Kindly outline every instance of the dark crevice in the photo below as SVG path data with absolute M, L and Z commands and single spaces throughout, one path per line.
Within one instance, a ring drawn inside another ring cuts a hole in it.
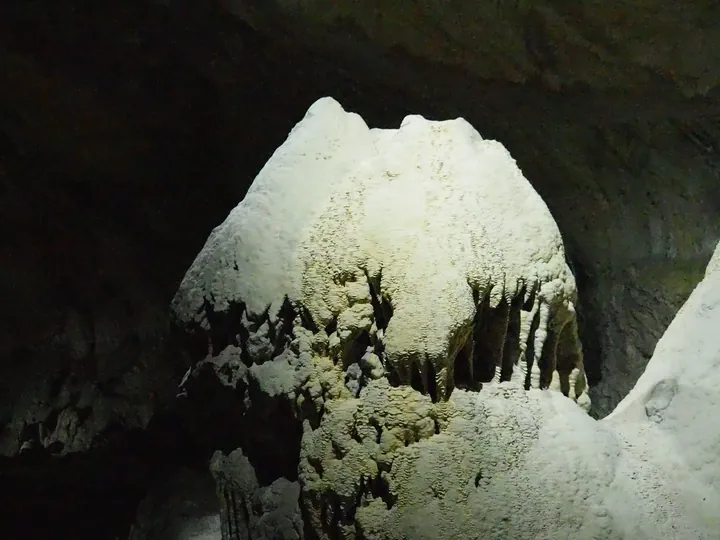
M 390 490 L 388 482 L 384 478 L 380 469 L 379 469 L 377 474 L 370 483 L 370 492 L 375 499 L 380 498 L 385 504 L 388 510 L 391 510 L 395 505 L 397 501 L 397 497 L 393 496 Z
M 384 366 L 385 364 L 386 366 L 385 357 L 385 353 L 384 355 L 385 348 L 384 343 L 381 341 L 376 339 L 373 345 L 373 351 L 381 360 Z
M 89 407 L 80 407 L 76 408 L 76 412 L 78 417 L 78 424 L 81 425 L 85 423 L 90 417 L 93 411 L 93 408 L 88 406 Z
M 64 385 L 67 375 L 65 371 L 58 373 L 52 381 L 50 388 L 49 395 L 49 399 L 52 403 L 59 395 Z
M 308 463 L 312 466 L 315 472 L 320 476 L 322 476 L 324 472 L 324 469 L 322 465 L 322 461 L 319 458 L 315 457 L 309 457 L 308 459 Z
M 302 327 L 310 331 L 314 334 L 318 333 L 320 330 L 309 312 L 303 305 L 298 305 L 293 308 L 299 313 L 300 320 Z
M 544 389 L 549 387 L 552 379 L 557 350 L 558 338 L 557 331 L 553 328 L 552 324 L 548 324 L 547 333 L 543 346 L 539 361 L 540 375 L 540 388 Z M 550 319 L 552 320 L 552 315 Z
M 573 248 L 572 244 L 568 243 L 566 247 L 569 256 L 572 255 L 572 269 L 576 279 L 579 299 L 576 306 L 576 312 L 579 337 L 583 347 L 583 363 L 588 385 L 592 386 L 598 384 L 602 377 L 602 367 L 601 360 L 604 356 L 598 328 L 601 328 L 597 309 L 593 309 L 593 305 L 600 305 L 596 301 L 597 281 L 587 270 L 580 258 L 579 250 Z
M 342 503 L 339 497 L 333 495 L 332 500 L 332 520 L 330 530 L 330 536 L 332 540 L 343 540 L 341 537 L 341 524 L 343 516 L 343 508 Z
M 294 326 L 294 322 L 297 314 L 295 309 L 292 304 L 286 296 L 278 315 L 279 320 L 277 326 L 270 325 L 273 330 L 273 335 L 274 349 L 271 356 L 274 358 L 288 348 L 289 343 L 293 340 L 294 336 L 293 330 Z
M 426 360 L 425 365 L 425 372 L 427 375 L 427 391 L 430 396 L 433 403 L 438 402 L 437 387 L 437 376 L 436 371 L 432 363 L 428 360 Z
M 338 460 L 340 460 L 344 458 L 345 454 L 337 443 L 333 440 L 331 443 L 333 453 L 333 457 Z
M 471 289 L 473 301 L 473 304 L 477 307 L 480 303 L 480 290 L 476 287 L 474 287 L 468 280 L 468 285 Z
M 479 487 L 480 482 L 483 478 L 483 475 L 482 470 L 481 470 L 476 473 L 474 484 L 476 488 Z
M 337 331 L 337 322 L 338 318 L 335 314 L 330 321 L 326 324 L 324 328 L 324 332 L 329 336 Z
M 475 388 L 475 382 L 473 377 L 472 368 L 473 340 L 472 331 L 470 336 L 464 345 L 460 347 L 455 357 L 453 370 L 454 374 L 454 386 L 457 388 L 470 390 Z
M 229 517 L 229 521 L 232 525 L 232 530 L 230 530 L 230 540 L 240 540 L 240 526 L 238 512 L 240 509 L 237 500 L 235 489 L 231 486 L 226 488 L 229 495 L 229 506 L 228 511 Z M 245 524 L 247 528 L 249 525 L 249 516 L 247 513 L 247 509 L 243 507 L 242 509 L 245 519 Z
M 514 368 L 514 362 L 518 359 L 520 352 L 520 329 L 521 317 L 520 313 L 522 308 L 524 290 L 513 299 L 509 309 L 507 332 L 506 331 L 505 342 L 502 352 L 503 355 L 502 360 L 501 381 L 510 381 Z
M 334 504 L 334 494 L 326 495 L 322 494 L 320 498 L 320 519 L 324 529 L 326 530 L 327 535 L 331 540 L 335 540 L 337 538 L 337 534 L 334 530 L 333 523 L 334 518 L 332 505 Z
M 362 357 L 372 345 L 370 335 L 367 330 L 363 329 L 358 335 L 345 346 L 342 361 L 343 369 L 347 369 L 351 364 L 360 363 Z
M 62 411 L 62 409 L 53 409 L 50 413 L 47 418 L 42 424 L 45 432 L 49 434 L 55 431 L 60 414 Z
M 20 440 L 24 443 L 28 441 L 37 442 L 39 447 L 40 440 L 39 439 L 39 423 L 32 423 L 30 424 L 25 424 L 22 429 L 20 435 Z
M 308 390 L 303 390 L 301 393 L 304 398 L 300 407 L 300 414 L 302 418 L 310 423 L 310 427 L 314 430 L 318 428 L 322 419 L 324 411 L 321 406 L 320 410 L 316 410 L 316 406 L 313 399 Z
M 497 317 L 497 308 L 490 308 L 490 290 L 488 290 L 482 301 L 479 305 L 476 315 L 476 324 L 474 325 L 473 332 L 474 347 L 473 352 L 473 372 L 475 381 L 481 382 L 488 382 L 492 381 L 495 371 L 495 363 L 500 345 L 498 342 Z
M 178 402 L 177 411 L 188 431 L 188 439 L 198 446 L 209 461 L 215 451 L 219 450 L 228 455 L 238 448 L 245 449 L 254 444 L 253 436 L 258 432 L 248 420 L 248 386 L 241 378 L 235 387 L 223 384 L 211 365 L 205 363 L 185 384 L 186 397 Z M 263 472 L 267 472 L 265 468 L 261 468 Z M 261 452 L 264 447 L 260 445 Z M 233 429 L 227 428 L 234 425 Z
M 269 306 L 261 312 L 254 313 L 250 311 L 245 311 L 242 315 L 247 323 L 242 325 L 247 328 L 250 333 L 255 333 L 265 322 L 269 321 L 270 316 L 269 311 L 270 307 Z
M 561 392 L 568 397 L 570 389 L 570 374 L 574 368 L 582 363 L 582 353 L 576 341 L 576 322 L 571 320 L 564 325 L 560 332 L 558 338 L 557 353 L 557 370 L 560 378 Z
M 382 430 L 382 428 L 378 422 L 375 418 L 370 418 L 369 420 L 369 424 L 375 429 L 376 433 L 376 438 L 375 442 L 379 444 L 381 440 Z
M 539 327 L 540 322 L 539 309 L 533 318 L 528 335 L 526 348 L 524 357 L 519 360 L 524 363 L 527 367 L 526 377 L 524 383 L 524 387 L 526 390 L 530 388 L 531 380 L 531 369 L 534 363 L 535 351 L 535 338 L 536 332 Z
M 391 366 L 387 374 L 389 385 L 395 388 L 399 387 L 401 384 L 401 379 L 399 374 L 395 368 Z
M 248 367 L 256 363 L 262 363 L 262 359 L 252 357 L 249 352 L 248 344 L 250 337 L 250 331 L 244 324 L 240 323 L 236 329 L 235 338 L 229 343 L 240 347 L 240 357 L 244 364 Z M 218 349 L 213 346 L 212 351 L 212 356 L 218 356 L 223 349 Z
M 204 308 L 206 318 L 210 328 L 209 335 L 212 356 L 216 356 L 229 345 L 242 346 L 241 340 L 247 340 L 246 330 L 244 335 L 239 333 L 243 331 L 242 320 L 247 308 L 243 302 L 229 302 L 228 309 L 221 312 L 215 312 L 213 303 L 210 299 L 205 299 Z
M 242 500 L 241 509 L 242 510 L 245 523 L 246 538 L 252 538 L 251 525 L 251 517 L 247 507 L 244 500 Z M 242 540 L 239 535 L 240 524 L 236 522 L 236 529 L 238 532 L 238 540 Z M 236 499 L 234 502 L 236 506 L 237 504 Z M 235 512 L 237 516 L 237 506 Z
M 243 434 L 241 447 L 254 469 L 260 486 L 267 486 L 282 476 L 292 482 L 297 479 L 302 435 L 302 424 L 296 416 L 294 403 L 287 399 L 280 399 L 266 395 L 252 379 L 247 392 L 248 401 L 252 404 L 254 421 L 251 423 L 245 420 L 237 426 L 237 431 Z M 266 430 L 265 426 L 273 426 Z
M 423 383 L 422 376 L 416 362 L 412 362 L 410 368 L 410 383 L 412 388 L 417 391 L 423 394 L 426 394 L 426 389 Z
M 170 347 L 177 352 L 177 357 L 186 356 L 192 364 L 205 358 L 213 348 L 211 340 L 208 336 L 206 331 L 198 324 L 194 324 L 186 326 L 172 317 L 169 334 Z
M 539 286 L 536 282 L 532 287 L 530 293 L 527 298 L 522 305 L 521 309 L 526 312 L 531 312 L 536 300 L 537 293 L 539 289 Z M 527 292 L 527 285 L 525 285 L 521 292 L 521 298 L 524 297 Z
M 222 496 L 224 500 L 224 505 L 222 518 L 224 518 L 227 525 L 228 540 L 233 540 L 235 534 L 237 534 L 235 518 L 233 510 L 233 496 L 229 487 L 225 487 L 222 491 Z
M 362 443 L 363 441 L 358 432 L 357 428 L 357 424 L 353 423 L 353 427 L 352 425 L 350 436 L 355 442 Z
M 372 279 L 366 271 L 366 276 L 370 290 L 371 302 L 373 308 L 374 320 L 378 330 L 384 330 L 388 327 L 389 322 L 393 315 L 393 311 L 391 303 L 382 293 L 381 285 L 382 271 L 380 271 L 375 279 Z
M 319 540 L 319 535 L 313 526 L 313 520 L 310 514 L 311 510 L 308 507 L 309 497 L 301 495 L 299 503 L 301 516 L 303 520 L 303 526 L 304 540 Z
M 361 507 L 366 499 L 370 491 L 369 480 L 363 475 L 360 479 L 359 484 L 353 504 L 347 511 L 346 520 L 351 523 L 354 522 L 357 511 L 357 509 Z

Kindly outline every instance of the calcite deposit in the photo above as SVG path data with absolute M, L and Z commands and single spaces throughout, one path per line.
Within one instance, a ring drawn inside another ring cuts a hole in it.
M 599 423 L 586 414 L 589 405 L 575 312 L 576 284 L 566 263 L 561 235 L 547 208 L 500 142 L 484 140 L 465 120 L 433 121 L 411 115 L 395 130 L 371 129 L 331 98 L 316 102 L 259 174 L 247 196 L 213 232 L 183 280 L 172 306 L 177 325 L 199 341 L 207 355 L 188 370 L 179 393 L 198 417 L 197 433 L 218 449 L 211 465 L 222 507 L 223 538 L 418 539 L 494 538 L 511 539 L 711 539 L 718 526 L 717 460 L 710 451 L 688 465 L 669 449 L 676 430 L 707 451 L 718 439 L 709 425 L 697 432 L 686 426 L 706 422 L 681 379 L 692 385 L 709 376 L 710 348 L 705 348 L 691 371 L 673 366 L 663 345 L 635 390 L 613 416 Z M 678 319 L 695 316 L 696 295 Z M 675 337 L 677 352 L 685 347 L 682 332 L 670 327 Z M 710 271 L 701 288 L 717 291 Z M 714 302 L 700 314 L 711 324 Z M 662 476 L 670 466 L 673 483 Z

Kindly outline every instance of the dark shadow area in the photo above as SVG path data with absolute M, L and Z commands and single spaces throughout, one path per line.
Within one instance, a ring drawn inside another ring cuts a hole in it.
M 196 467 L 202 464 L 204 457 L 201 449 L 194 447 L 193 442 L 174 414 L 154 420 L 147 431 L 123 432 L 102 447 L 84 453 L 55 458 L 43 452 L 29 452 L 15 458 L 0 458 L 0 487 L 4 501 L 0 511 L 0 521 L 3 527 L 3 538 L 10 540 L 29 538 L 122 538 L 126 538 L 140 501 L 145 495 L 150 485 L 182 466 Z

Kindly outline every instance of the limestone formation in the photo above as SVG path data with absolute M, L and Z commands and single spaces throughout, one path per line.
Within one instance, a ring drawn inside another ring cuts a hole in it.
M 154 485 L 139 506 L 136 519 L 129 533 L 128 540 L 217 540 L 221 533 L 221 524 L 219 508 L 214 481 L 209 471 L 199 471 L 182 468 L 170 477 L 166 478 Z
M 299 489 L 297 482 L 290 482 L 284 478 L 280 478 L 267 487 L 259 487 L 252 465 L 239 448 L 226 456 L 216 451 L 211 464 L 211 469 L 216 480 L 217 492 L 220 503 L 220 515 L 222 519 L 222 538 L 237 538 L 270 540 L 276 538 L 295 540 L 303 539 L 302 522 L 298 505 Z
M 435 399 L 447 399 L 454 386 L 515 380 L 527 388 L 555 387 L 587 407 L 588 402 L 574 310 L 575 281 L 565 261 L 561 236 L 548 210 L 501 144 L 483 139 L 465 120 L 431 122 L 417 116 L 407 117 L 399 130 L 369 130 L 358 116 L 346 113 L 334 100 L 319 100 L 259 175 L 245 199 L 213 233 L 184 280 L 174 305 L 180 320 L 207 328 L 233 305 L 241 305 L 236 318 L 269 317 L 259 328 L 273 334 L 271 326 L 286 299 L 293 311 L 308 314 L 303 324 L 325 342 L 318 350 L 346 370 L 366 357 L 399 383 L 419 385 Z M 262 348 L 262 338 L 253 333 L 241 346 L 254 363 L 267 360 L 280 344 Z
M 599 423 L 584 413 L 589 405 L 575 315 L 576 285 L 565 260 L 561 236 L 546 206 L 500 143 L 484 140 L 465 120 L 433 121 L 410 115 L 397 130 L 369 129 L 358 115 L 347 113 L 331 98 L 317 101 L 261 171 L 246 197 L 214 232 L 184 278 L 172 305 L 177 324 L 199 340 L 207 356 L 186 373 L 180 393 L 197 415 L 197 433 L 229 455 L 217 453 L 212 465 L 221 501 L 224 538 L 417 539 L 491 538 L 510 539 L 598 539 L 713 538 L 718 525 L 717 462 L 709 452 L 690 467 L 673 456 L 673 483 L 663 477 L 676 428 L 707 450 L 715 443 L 712 429 L 694 432 L 683 425 L 703 423 L 675 406 L 680 395 L 698 409 L 680 379 L 706 373 L 707 355 L 700 358 L 701 369 L 645 377 L 614 418 Z

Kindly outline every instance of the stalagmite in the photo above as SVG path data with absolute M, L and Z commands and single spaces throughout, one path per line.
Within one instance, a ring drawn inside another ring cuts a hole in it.
M 484 474 L 454 462 L 449 474 L 473 477 L 477 490 L 495 474 L 501 479 L 509 463 L 519 464 L 537 432 L 535 417 L 558 400 L 582 418 L 589 403 L 575 316 L 576 284 L 566 261 L 561 235 L 547 207 L 502 144 L 482 138 L 465 120 L 433 121 L 409 115 L 398 129 L 370 130 L 359 116 L 344 111 L 332 98 L 317 101 L 261 171 L 244 200 L 212 234 L 184 278 L 172 306 L 178 324 L 202 338 L 209 355 L 183 379 L 182 397 L 217 395 L 235 407 L 230 434 L 237 431 L 243 472 L 237 479 L 221 472 L 233 461 L 216 460 L 216 474 L 225 517 L 224 537 L 234 538 L 261 523 L 248 514 L 248 501 L 267 484 L 290 478 L 286 493 L 298 488 L 305 524 L 317 538 L 382 538 L 382 524 L 413 503 L 411 472 L 419 460 L 471 459 L 475 470 L 488 452 L 506 445 L 496 428 L 501 424 L 521 438 L 511 442 L 512 457 L 489 456 Z M 294 507 L 287 506 L 284 517 L 290 535 L 298 532 Z M 220 387 L 203 390 L 209 372 Z M 358 536 L 358 527 L 377 532 Z M 467 439 L 457 448 L 442 445 Z
M 531 309 L 540 315 L 534 337 L 529 334 L 527 316 L 519 336 L 534 340 L 530 388 L 548 387 L 553 377 L 558 337 L 553 329 L 564 325 L 553 318 L 570 314 L 576 293 L 574 279 L 566 264 L 560 234 L 545 204 L 530 186 L 507 151 L 497 142 L 482 139 L 465 120 L 431 121 L 412 115 L 394 132 L 382 131 L 383 148 L 364 159 L 343 179 L 339 180 L 325 207 L 300 243 L 298 253 L 302 276 L 299 302 L 306 307 L 318 327 L 324 327 L 356 306 L 346 290 L 364 279 L 376 283 L 377 292 L 390 303 L 393 312 L 383 336 L 386 367 L 396 373 L 402 383 L 409 383 L 413 372 L 418 372 L 424 388 L 434 387 L 437 399 L 446 399 L 454 385 L 453 374 L 456 352 L 466 346 L 479 305 L 473 298 L 486 297 L 491 319 L 479 321 L 488 327 L 484 343 L 475 343 L 474 348 L 485 355 L 492 374 L 488 382 L 501 383 L 506 351 L 527 350 L 527 342 L 507 343 L 512 306 L 523 300 L 527 289 L 537 290 Z M 370 318 L 363 323 L 368 329 L 373 322 Z

